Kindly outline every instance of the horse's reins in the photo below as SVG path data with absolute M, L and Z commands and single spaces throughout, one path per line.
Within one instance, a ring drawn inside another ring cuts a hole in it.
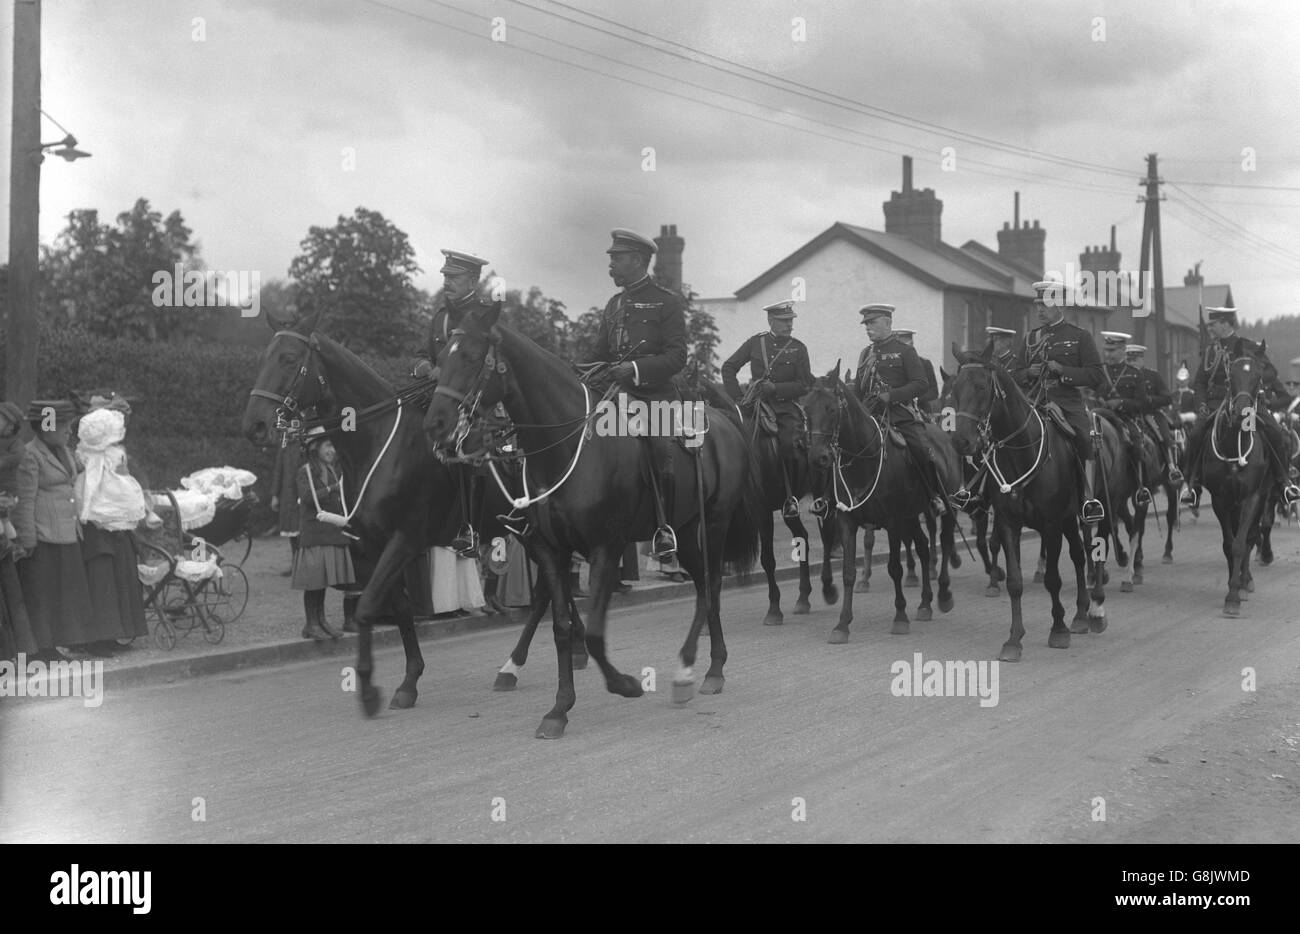
M 876 474 L 868 491 L 860 501 L 853 503 L 852 489 L 843 474 L 839 439 L 840 425 L 839 409 L 847 409 L 848 403 L 842 395 L 843 387 L 838 384 L 835 391 L 837 402 L 837 413 L 834 429 L 830 433 L 810 431 L 812 436 L 829 436 L 833 458 L 832 489 L 837 509 L 844 512 L 852 512 L 864 505 L 874 495 L 883 472 L 883 466 L 887 453 L 884 431 L 880 422 L 867 412 L 866 417 L 877 429 L 880 440 L 880 452 L 877 462 Z M 867 448 L 865 444 L 862 449 L 848 457 L 850 463 L 865 455 Z M 844 486 L 849 502 L 845 504 L 839 497 L 839 484 Z
M 1005 438 L 997 439 L 992 436 L 991 421 L 994 406 L 991 402 L 989 411 L 981 418 L 964 411 L 957 411 L 956 418 L 964 417 L 976 423 L 982 441 L 987 449 L 982 455 L 982 460 L 999 485 L 1000 492 L 1006 494 L 1031 479 L 1041 466 L 1044 460 L 1047 432 L 1046 425 L 1038 409 L 1031 404 L 1030 411 L 1037 420 L 1040 431 L 1038 449 L 1033 462 L 1026 472 L 1013 481 L 1008 482 L 997 461 L 997 453 L 999 449 L 1023 450 L 1032 447 L 1032 440 L 1027 446 L 1011 445 L 1010 441 L 1023 432 L 1028 432 L 1030 423 L 1028 419 L 1017 429 Z M 1006 402 L 1006 394 L 996 376 L 990 376 L 995 401 Z M 985 364 L 965 363 L 960 365 L 959 369 L 975 368 L 988 369 Z

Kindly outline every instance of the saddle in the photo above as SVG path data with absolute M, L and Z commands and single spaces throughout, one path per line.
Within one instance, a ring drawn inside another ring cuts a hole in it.
M 1070 425 L 1065 416 L 1058 403 L 1052 401 L 1048 401 L 1041 406 L 1050 419 L 1063 433 L 1068 438 L 1073 438 L 1077 435 L 1074 427 Z
M 768 436 L 774 437 L 778 436 L 778 426 L 776 414 L 770 404 L 765 400 L 760 400 L 756 407 L 756 415 L 761 431 Z

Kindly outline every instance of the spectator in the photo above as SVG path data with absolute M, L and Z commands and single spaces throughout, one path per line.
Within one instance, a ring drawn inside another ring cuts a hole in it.
M 0 658 L 14 658 L 17 653 L 34 654 L 37 648 L 29 623 L 15 560 L 17 533 L 11 521 L 11 513 L 16 506 L 20 467 L 26 455 L 26 447 L 18 436 L 22 421 L 22 410 L 13 402 L 2 402 L 0 406 L 0 527 L 4 528 L 0 535 Z
M 305 626 L 302 631 L 303 638 L 316 640 L 337 639 L 340 634 L 327 626 L 324 611 L 326 587 L 345 589 L 356 583 L 356 573 L 348 546 L 354 538 L 344 530 L 346 510 L 343 475 L 333 442 L 321 433 L 306 441 L 305 460 L 297 472 L 297 494 L 301 532 L 299 546 L 294 553 L 291 587 L 304 591 Z
M 75 411 L 70 401 L 31 401 L 26 417 L 37 437 L 28 443 L 19 475 L 18 504 L 13 514 L 18 536 L 19 577 L 37 650 L 34 658 L 45 661 L 68 660 L 58 649 L 59 645 L 75 650 L 95 640 L 89 591 L 82 557 L 74 489 L 77 470 L 68 446 Z
M 25 457 L 26 447 L 19 436 L 22 420 L 22 410 L 13 402 L 2 402 L 0 406 L 0 497 L 14 497 L 17 491 L 19 470 Z M 17 540 L 17 534 L 9 514 L 11 505 L 0 509 L 0 533 L 10 544 Z
M 433 609 L 435 615 L 469 615 L 482 612 L 485 602 L 477 560 L 473 558 L 462 557 L 449 547 L 434 546 L 429 552 L 429 559 Z
M 270 483 L 270 508 L 277 513 L 278 535 L 288 539 L 291 551 L 291 567 L 299 546 L 300 521 L 297 486 L 297 476 L 302 462 L 300 445 L 286 442 L 277 451 Z M 282 574 L 286 576 L 292 573 L 291 569 Z
M 123 400 L 96 399 L 98 406 L 78 421 L 76 459 L 84 469 L 75 483 L 82 537 L 81 546 L 92 607 L 92 624 L 98 638 L 86 646 L 95 655 L 110 655 L 125 648 L 118 640 L 148 636 L 141 586 L 137 574 L 138 556 L 130 532 L 150 513 L 142 487 L 128 472 L 123 442 L 130 408 Z

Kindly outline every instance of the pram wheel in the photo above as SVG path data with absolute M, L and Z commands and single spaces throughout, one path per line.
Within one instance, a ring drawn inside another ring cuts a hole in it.
M 206 600 L 205 608 L 211 618 L 225 624 L 231 624 L 238 620 L 246 609 L 249 593 L 249 586 L 247 576 L 239 566 L 227 562 L 222 565 L 223 576 L 212 580 L 205 594 Z
M 225 624 L 209 610 L 203 622 L 203 631 L 204 640 L 210 644 L 217 645 L 224 639 L 225 629 Z
M 158 647 L 165 650 L 170 650 L 174 648 L 176 643 L 176 635 L 175 631 L 165 619 L 160 619 L 155 625 L 153 633 L 153 638 Z

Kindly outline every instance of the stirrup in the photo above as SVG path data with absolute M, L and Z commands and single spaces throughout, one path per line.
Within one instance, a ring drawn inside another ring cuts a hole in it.
M 1134 495 L 1134 501 L 1137 506 L 1146 506 L 1151 504 L 1151 495 L 1149 489 L 1145 487 L 1140 487 Z
M 963 487 L 950 494 L 949 501 L 955 507 L 962 510 L 969 510 L 979 503 L 979 497 L 975 494 Z
M 1286 483 L 1283 488 L 1282 493 L 1285 504 L 1289 506 L 1300 500 L 1300 487 L 1293 483 Z
M 1173 484 L 1178 484 L 1183 482 L 1184 476 L 1177 466 L 1170 464 L 1168 470 L 1169 481 Z
M 1105 516 L 1105 511 L 1101 502 L 1095 498 L 1084 501 L 1079 515 L 1084 523 L 1089 524 L 1100 522 Z
M 527 516 L 518 516 L 511 514 L 500 514 L 495 517 L 505 530 L 522 539 L 532 533 L 532 526 Z
M 786 518 L 797 518 L 799 515 L 799 509 L 798 500 L 792 496 L 788 496 L 782 506 L 782 515 Z
M 811 502 L 810 511 L 815 518 L 824 519 L 829 515 L 830 507 L 829 501 L 824 497 L 817 497 Z
M 652 541 L 652 555 L 661 562 L 671 561 L 675 558 L 677 550 L 677 541 L 675 533 L 671 526 L 665 525 L 656 529 Z
M 458 556 L 465 558 L 477 557 L 479 538 L 477 531 L 471 525 L 467 524 L 457 534 L 449 546 Z
M 1198 505 L 1199 497 L 1194 487 L 1190 484 L 1185 487 L 1180 495 L 1180 503 L 1190 507 L 1194 507 Z

